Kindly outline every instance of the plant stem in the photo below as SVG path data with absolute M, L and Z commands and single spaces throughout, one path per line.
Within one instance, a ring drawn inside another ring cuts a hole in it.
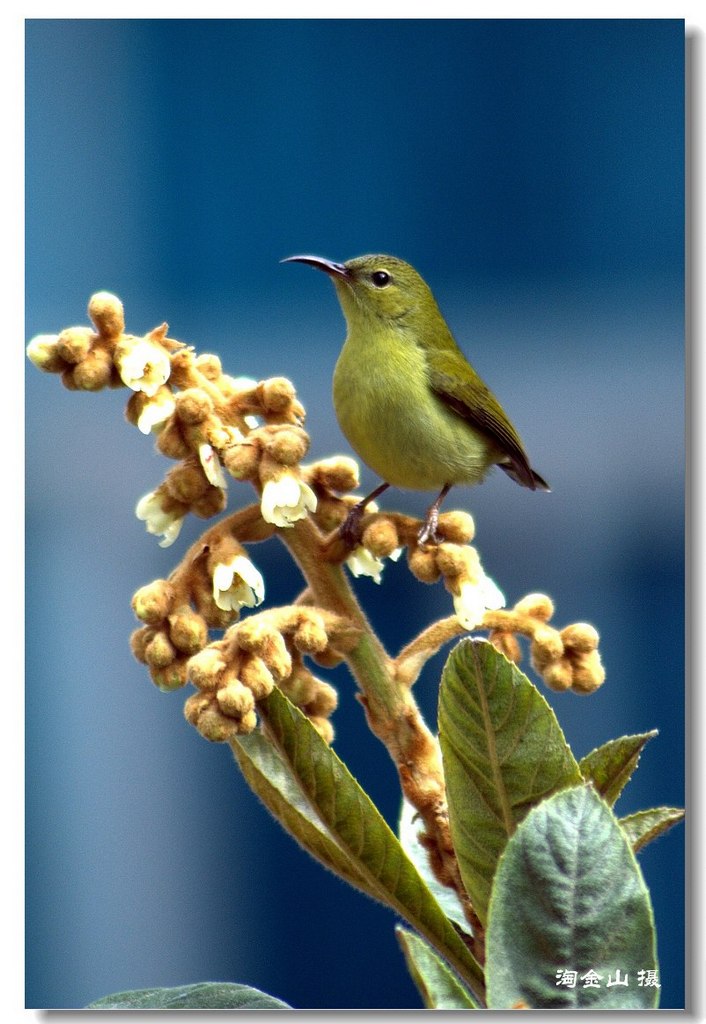
M 323 537 L 314 523 L 308 518 L 278 534 L 300 566 L 316 603 L 326 609 L 346 616 L 361 629 L 361 636 L 355 647 L 344 656 L 360 689 L 359 698 L 365 709 L 370 728 L 385 746 L 396 766 L 404 795 L 420 814 L 426 829 L 424 844 L 428 850 L 432 867 L 439 880 L 456 891 L 474 931 L 474 953 L 482 960 L 482 933 L 479 922 L 463 886 L 450 835 L 444 777 L 439 746 L 423 719 L 409 686 L 399 682 L 395 674 L 395 665 L 378 639 L 358 603 L 341 566 L 326 561 L 321 554 Z

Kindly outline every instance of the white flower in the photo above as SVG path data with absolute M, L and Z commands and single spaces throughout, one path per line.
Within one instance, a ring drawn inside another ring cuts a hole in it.
M 279 479 L 267 481 L 263 489 L 261 504 L 262 517 L 267 522 L 280 527 L 290 527 L 297 521 L 306 517 L 309 511 L 314 512 L 317 506 L 317 497 L 310 487 L 290 472 L 285 472 Z
M 165 389 L 146 401 L 137 419 L 137 425 L 139 430 L 146 435 L 153 431 L 158 432 L 164 425 L 166 421 L 172 414 L 175 408 L 175 401 L 169 389 Z
M 251 561 L 243 555 L 236 555 L 228 563 L 218 563 L 213 574 L 213 595 L 216 605 L 223 610 L 237 610 L 242 606 L 253 607 L 262 603 L 265 591 L 263 577 Z
M 366 548 L 362 545 L 358 545 L 345 561 L 354 577 L 369 576 L 377 583 L 381 583 L 381 576 L 384 565 L 383 559 L 375 556 Z M 403 549 L 401 547 L 393 550 L 389 556 L 393 561 L 398 561 Z
M 116 364 L 123 383 L 134 391 L 141 391 L 149 397 L 153 397 L 169 378 L 171 366 L 169 356 L 163 347 L 145 339 L 141 339 L 124 346 L 117 346 L 115 358 Z
M 487 609 L 495 610 L 505 606 L 505 597 L 491 578 L 483 573 L 479 580 L 475 582 L 468 580 L 461 582 L 458 594 L 454 596 L 454 609 L 461 625 L 467 630 L 471 630 L 480 624 Z
M 200 463 L 208 480 L 211 485 L 225 490 L 227 486 L 227 481 L 218 457 L 217 453 L 211 445 L 207 443 L 201 443 L 198 450 Z
M 146 528 L 149 533 L 155 535 L 163 534 L 163 539 L 159 541 L 159 547 L 168 547 L 175 541 L 180 531 L 184 516 L 179 516 L 162 508 L 160 495 L 155 492 L 150 492 L 138 501 L 135 512 L 138 519 L 146 522 Z

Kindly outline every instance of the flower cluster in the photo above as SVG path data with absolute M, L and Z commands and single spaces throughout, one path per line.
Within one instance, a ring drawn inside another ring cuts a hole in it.
M 530 655 L 533 666 L 550 688 L 559 691 L 570 689 L 578 694 L 591 694 L 604 682 L 605 674 L 598 649 L 599 637 L 594 627 L 585 623 L 571 624 L 560 631 L 548 624 L 554 613 L 554 607 L 550 598 L 542 594 L 530 594 L 517 603 L 511 611 L 486 614 L 486 623 L 490 627 L 489 640 L 510 659 L 516 662 L 521 661 L 521 652 L 516 633 L 531 638 Z
M 200 542 L 175 572 L 170 580 L 156 580 L 138 590 L 132 600 L 133 611 L 145 625 L 133 633 L 131 643 L 133 652 L 140 661 L 147 665 L 154 683 L 162 690 L 172 690 L 185 686 L 188 676 L 188 660 L 207 645 L 209 627 L 222 629 L 236 620 L 242 607 L 253 608 L 264 600 L 264 580 L 241 546 L 228 532 L 214 527 L 207 542 Z
M 344 617 L 305 606 L 292 606 L 259 613 L 228 629 L 222 639 L 210 644 L 189 660 L 188 677 L 199 691 L 188 699 L 185 706 L 185 717 L 210 741 L 227 741 L 235 735 L 252 732 L 256 724 L 255 703 L 268 696 L 275 684 L 299 707 L 326 741 L 332 742 L 334 732 L 329 719 L 337 704 L 337 694 L 332 686 L 316 678 L 304 663 L 304 655 L 328 667 L 339 663 L 357 638 L 358 632 Z

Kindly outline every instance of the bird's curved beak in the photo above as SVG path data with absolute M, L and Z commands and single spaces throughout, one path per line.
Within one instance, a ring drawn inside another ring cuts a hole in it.
M 312 266 L 326 273 L 333 278 L 349 279 L 349 272 L 344 264 L 338 263 L 322 258 L 309 255 L 296 255 L 284 259 L 280 261 L 281 263 L 292 262 L 297 262 Z

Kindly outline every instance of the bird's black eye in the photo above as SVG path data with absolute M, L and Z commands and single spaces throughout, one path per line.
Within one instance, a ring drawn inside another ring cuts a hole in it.
M 379 288 L 387 287 L 391 280 L 390 274 L 383 270 L 372 272 L 371 279 L 374 285 Z

